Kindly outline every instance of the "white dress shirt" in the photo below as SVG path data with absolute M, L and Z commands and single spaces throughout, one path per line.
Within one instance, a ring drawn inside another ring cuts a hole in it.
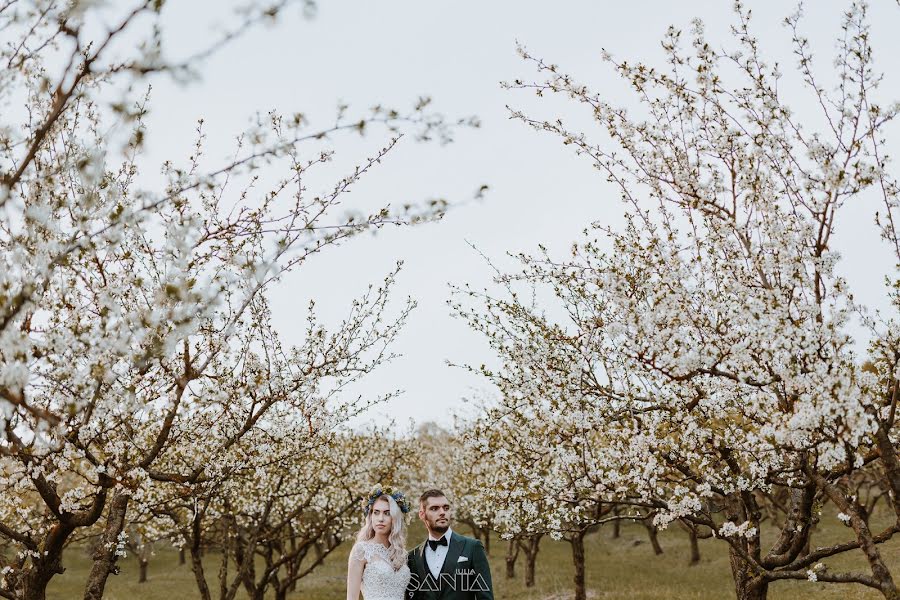
M 426 543 L 424 554 L 426 565 L 436 581 L 439 576 L 445 559 L 449 549 L 449 544 L 452 538 L 452 530 L 448 528 L 447 532 L 442 536 L 438 537 L 434 537 L 429 533 L 429 540 L 438 540 L 442 537 L 447 539 L 447 545 L 438 545 L 434 551 L 430 545 Z

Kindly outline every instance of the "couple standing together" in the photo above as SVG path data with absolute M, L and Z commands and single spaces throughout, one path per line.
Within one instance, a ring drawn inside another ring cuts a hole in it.
M 360 590 L 366 600 L 493 600 L 492 584 L 489 565 L 482 542 L 463 536 L 450 530 L 452 510 L 448 499 L 442 491 L 434 489 L 424 492 L 419 499 L 418 515 L 428 529 L 428 540 L 408 553 L 405 548 L 406 528 L 403 517 L 412 508 L 401 492 L 378 486 L 368 498 L 364 509 L 366 520 L 350 553 L 347 582 L 347 600 L 359 600 Z

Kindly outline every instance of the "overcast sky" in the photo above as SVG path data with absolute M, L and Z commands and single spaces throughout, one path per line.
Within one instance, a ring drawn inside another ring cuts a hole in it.
M 477 364 L 493 360 L 484 342 L 448 313 L 449 283 L 489 286 L 491 271 L 470 243 L 503 266 L 505 252 L 532 251 L 540 242 L 562 253 L 592 220 L 616 224 L 621 210 L 616 193 L 591 166 L 554 140 L 508 119 L 507 104 L 530 108 L 538 116 L 577 115 L 578 106 L 550 102 L 542 106 L 529 96 L 502 90 L 498 82 L 534 74 L 515 54 L 516 41 L 623 104 L 633 103 L 599 59 L 603 47 L 618 57 L 661 63 L 660 37 L 671 23 L 688 31 L 692 17 L 703 17 L 711 39 L 723 40 L 733 19 L 729 2 L 652 0 L 625 2 L 600 1 L 464 0 L 321 0 L 316 18 L 305 20 L 298 9 L 289 11 L 277 26 L 259 29 L 206 62 L 202 81 L 183 88 L 163 80 L 155 84 L 149 143 L 153 157 L 186 156 L 195 119 L 205 117 L 215 154 L 227 155 L 227 142 L 256 110 L 304 111 L 314 122 L 329 123 L 339 99 L 362 109 L 377 103 L 406 107 L 422 94 L 433 96 L 436 107 L 449 116 L 477 115 L 484 125 L 478 130 L 460 131 L 452 146 L 421 145 L 406 139 L 353 193 L 354 201 L 369 206 L 442 197 L 452 201 L 467 201 L 482 183 L 491 186 L 485 200 L 453 209 L 442 222 L 363 238 L 319 258 L 285 279 L 274 292 L 276 322 L 286 342 L 299 341 L 306 301 L 316 297 L 326 320 L 334 323 L 369 282 L 378 282 L 397 260 L 405 260 L 397 297 L 413 296 L 420 304 L 394 349 L 404 355 L 371 377 L 359 392 L 377 394 L 399 387 L 405 394 L 377 412 L 405 421 L 446 421 L 451 412 L 466 408 L 462 400 L 488 388 L 485 382 L 444 364 L 447 360 Z M 853 285 L 877 300 L 884 266 L 872 263 L 879 250 L 872 238 L 854 234 L 869 221 L 870 208 L 861 207 L 837 240 Z M 195 48 L 221 19 L 221 0 L 169 3 L 165 40 L 173 54 Z M 756 11 L 756 30 L 772 59 L 792 66 L 788 34 L 779 22 L 793 8 L 791 2 L 750 2 Z M 819 66 L 826 74 L 844 2 L 818 0 L 808 3 L 806 29 L 823 53 Z M 894 1 L 874 0 L 872 10 L 878 65 L 893 68 L 890 57 L 900 55 L 895 31 L 900 12 Z M 337 150 L 354 158 L 388 139 L 373 132 L 366 140 L 337 143 Z M 889 73 L 882 90 L 885 99 L 900 98 L 896 74 Z

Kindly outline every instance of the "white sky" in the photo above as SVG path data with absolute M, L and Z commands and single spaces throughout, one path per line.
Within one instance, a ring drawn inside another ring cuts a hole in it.
M 400 0 L 321 0 L 316 19 L 305 20 L 292 9 L 278 25 L 251 33 L 207 62 L 202 81 L 183 88 L 166 81 L 155 82 L 149 141 L 152 158 L 188 155 L 195 120 L 206 118 L 213 155 L 226 156 L 230 139 L 256 110 L 304 111 L 314 122 L 329 123 L 338 99 L 363 109 L 377 103 L 406 107 L 422 94 L 432 95 L 436 107 L 449 116 L 478 115 L 484 125 L 478 130 L 460 131 L 451 146 L 420 145 L 406 139 L 353 193 L 354 202 L 370 206 L 439 197 L 466 201 L 483 182 L 492 188 L 484 202 L 462 205 L 437 224 L 367 236 L 319 258 L 290 276 L 274 292 L 276 322 L 287 344 L 303 333 L 303 315 L 296 310 L 315 296 L 326 321 L 339 320 L 353 297 L 384 276 L 398 258 L 405 261 L 397 297 L 415 297 L 420 304 L 394 349 L 404 356 L 372 376 L 359 392 L 376 394 L 400 387 L 406 394 L 381 410 L 403 423 L 408 419 L 443 421 L 487 383 L 445 365 L 445 361 L 477 363 L 492 361 L 485 342 L 448 313 L 449 282 L 489 286 L 491 272 L 467 241 L 504 266 L 504 252 L 531 251 L 540 242 L 562 253 L 592 220 L 614 223 L 621 208 L 616 193 L 591 166 L 550 137 L 536 133 L 507 118 L 506 104 L 536 108 L 535 115 L 578 115 L 575 104 L 536 104 L 530 96 L 502 90 L 497 82 L 534 74 L 515 54 L 515 40 L 622 103 L 634 102 L 620 92 L 613 74 L 598 60 L 602 47 L 623 58 L 647 60 L 661 66 L 660 38 L 670 23 L 688 31 L 692 17 L 703 17 L 710 39 L 722 39 L 733 21 L 729 2 L 652 0 L 625 2 L 602 1 L 466 0 L 444 1 Z M 845 271 L 863 295 L 879 298 L 885 265 L 872 258 L 879 250 L 872 238 L 855 235 L 869 224 L 870 207 L 851 208 L 850 224 L 839 232 L 838 246 L 846 258 Z M 221 0 L 195 0 L 184 3 L 169 2 L 165 40 L 173 55 L 197 46 L 224 11 Z M 774 0 L 749 3 L 757 10 L 756 29 L 769 56 L 791 66 L 788 32 L 779 24 L 794 4 Z M 827 74 L 834 37 L 845 2 L 818 0 L 807 3 L 806 31 L 819 45 L 820 68 Z M 895 32 L 900 12 L 894 0 L 872 0 L 873 32 L 880 68 L 893 68 L 900 51 Z M 351 139 L 336 146 L 354 159 L 387 138 L 372 136 L 361 143 Z M 885 100 L 900 97 L 897 77 L 889 72 L 883 88 Z

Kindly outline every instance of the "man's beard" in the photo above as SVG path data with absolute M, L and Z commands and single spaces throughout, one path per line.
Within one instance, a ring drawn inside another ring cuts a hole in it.
M 448 531 L 449 527 L 449 521 L 447 525 L 439 525 L 432 523 L 430 527 L 432 533 L 435 533 L 443 535 Z

